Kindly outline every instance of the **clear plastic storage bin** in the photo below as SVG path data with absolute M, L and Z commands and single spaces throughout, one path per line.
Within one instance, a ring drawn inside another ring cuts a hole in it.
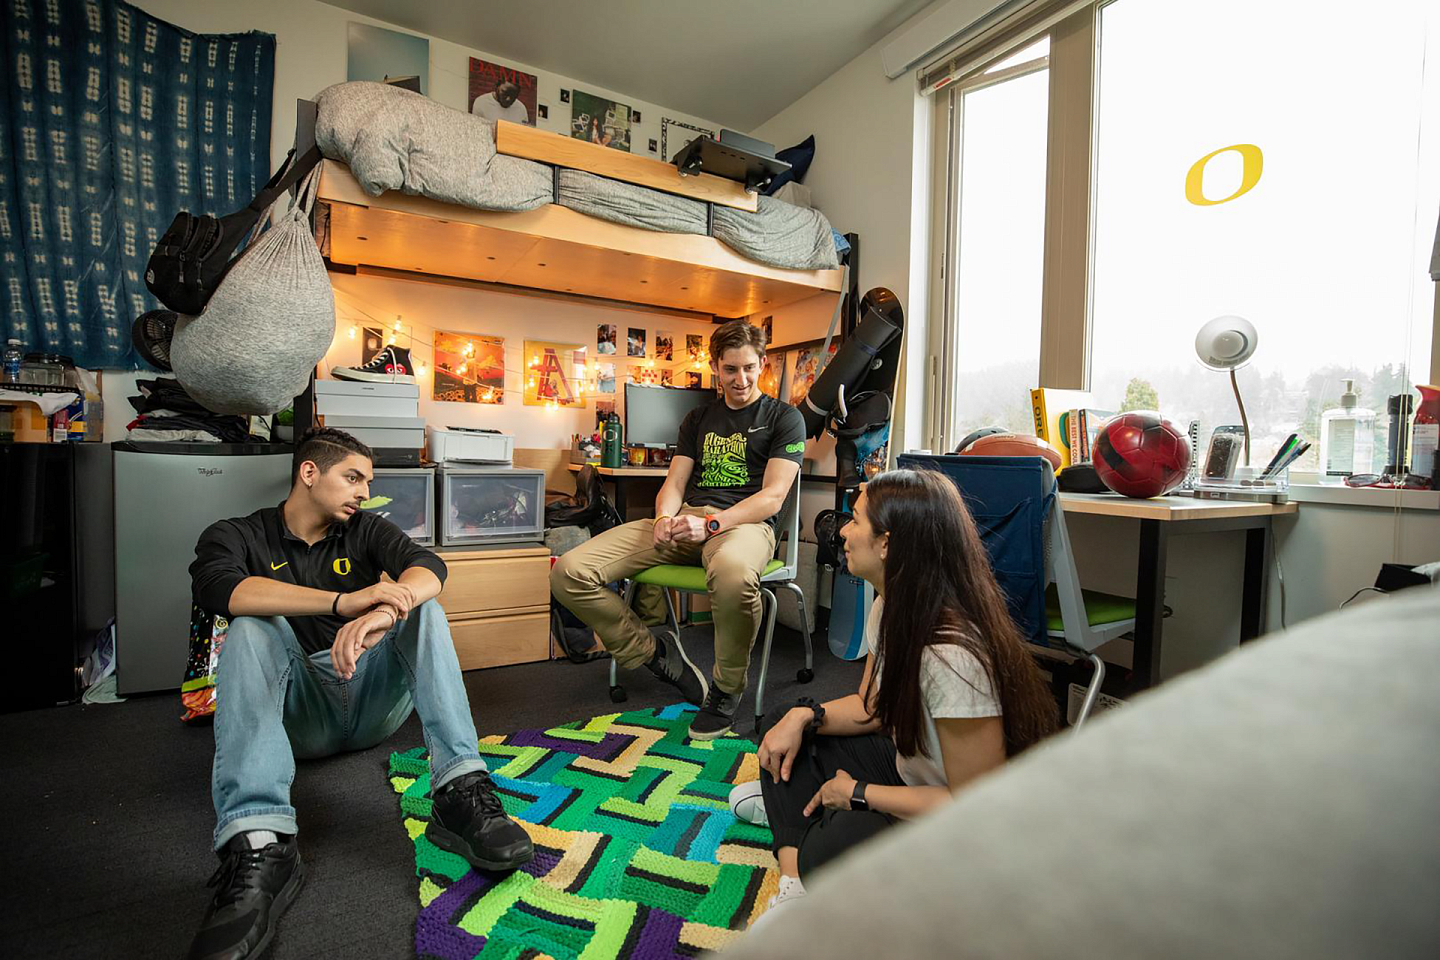
M 540 470 L 446 464 L 437 471 L 440 487 L 439 503 L 441 544 L 448 546 L 499 543 L 544 542 L 545 472 Z
M 435 518 L 435 468 L 376 468 L 370 487 L 370 499 L 362 508 L 389 519 L 418 544 L 433 545 L 436 541 Z

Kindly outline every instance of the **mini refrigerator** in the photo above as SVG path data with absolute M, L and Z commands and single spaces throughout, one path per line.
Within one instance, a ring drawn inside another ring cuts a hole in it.
M 495 543 L 538 543 L 544 540 L 546 474 L 543 470 L 476 466 L 448 463 L 439 468 L 437 479 L 439 484 L 440 544 L 447 546 L 471 546 Z
M 178 689 L 183 681 L 188 653 L 191 600 L 190 567 L 200 533 L 217 520 L 248 515 L 260 508 L 277 506 L 289 495 L 293 451 L 289 445 L 127 441 L 113 444 L 115 543 L 116 675 L 120 695 Z
M 436 542 L 435 523 L 435 468 L 376 468 L 369 486 L 370 498 L 361 504 L 362 509 L 384 517 L 394 523 L 417 544 L 429 546 Z

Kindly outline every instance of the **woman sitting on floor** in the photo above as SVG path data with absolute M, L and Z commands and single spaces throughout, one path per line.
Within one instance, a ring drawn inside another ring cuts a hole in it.
M 865 628 L 869 653 L 858 693 L 817 705 L 812 699 L 768 717 L 759 751 L 761 782 L 742 784 L 731 795 L 738 816 L 771 826 L 782 879 L 770 907 L 804 894 L 802 879 L 836 856 L 901 820 L 916 818 L 947 802 L 955 791 L 1057 729 L 1057 709 L 1009 614 L 971 517 L 953 483 L 941 473 L 897 469 L 875 477 L 854 505 L 854 519 L 842 531 L 849 570 L 874 585 L 877 596 Z

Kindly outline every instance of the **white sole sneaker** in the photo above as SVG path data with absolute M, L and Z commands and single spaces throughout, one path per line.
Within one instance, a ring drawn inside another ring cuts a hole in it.
M 408 374 L 373 373 L 351 368 L 334 368 L 331 373 L 332 377 L 336 379 L 368 382 L 416 384 L 416 377 Z
M 759 925 L 771 923 L 775 913 L 785 914 L 785 910 L 775 909 L 788 903 L 792 904 L 806 896 L 806 892 L 799 878 L 782 877 L 780 881 L 779 892 L 769 900 L 766 911 L 749 924 L 748 930 L 754 931 Z
M 741 821 L 759 826 L 768 827 L 769 823 L 760 781 L 756 780 L 736 785 L 729 794 L 729 803 L 732 814 Z

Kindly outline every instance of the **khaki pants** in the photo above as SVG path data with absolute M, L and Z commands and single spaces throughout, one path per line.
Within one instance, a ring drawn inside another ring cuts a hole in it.
M 739 696 L 745 688 L 749 657 L 762 617 L 759 577 L 774 554 L 776 542 L 772 528 L 766 523 L 744 524 L 728 529 L 701 543 L 670 543 L 655 547 L 653 540 L 653 520 L 643 519 L 614 528 L 568 552 L 557 561 L 550 576 L 553 596 L 594 630 L 620 667 L 630 669 L 646 664 L 654 655 L 654 640 L 645 624 L 662 620 L 663 598 L 657 591 L 640 607 L 644 618 L 626 607 L 622 597 L 606 587 L 608 583 L 629 578 L 658 564 L 704 565 L 715 631 L 714 682 L 725 692 Z M 707 509 L 685 506 L 680 514 L 703 515 Z

